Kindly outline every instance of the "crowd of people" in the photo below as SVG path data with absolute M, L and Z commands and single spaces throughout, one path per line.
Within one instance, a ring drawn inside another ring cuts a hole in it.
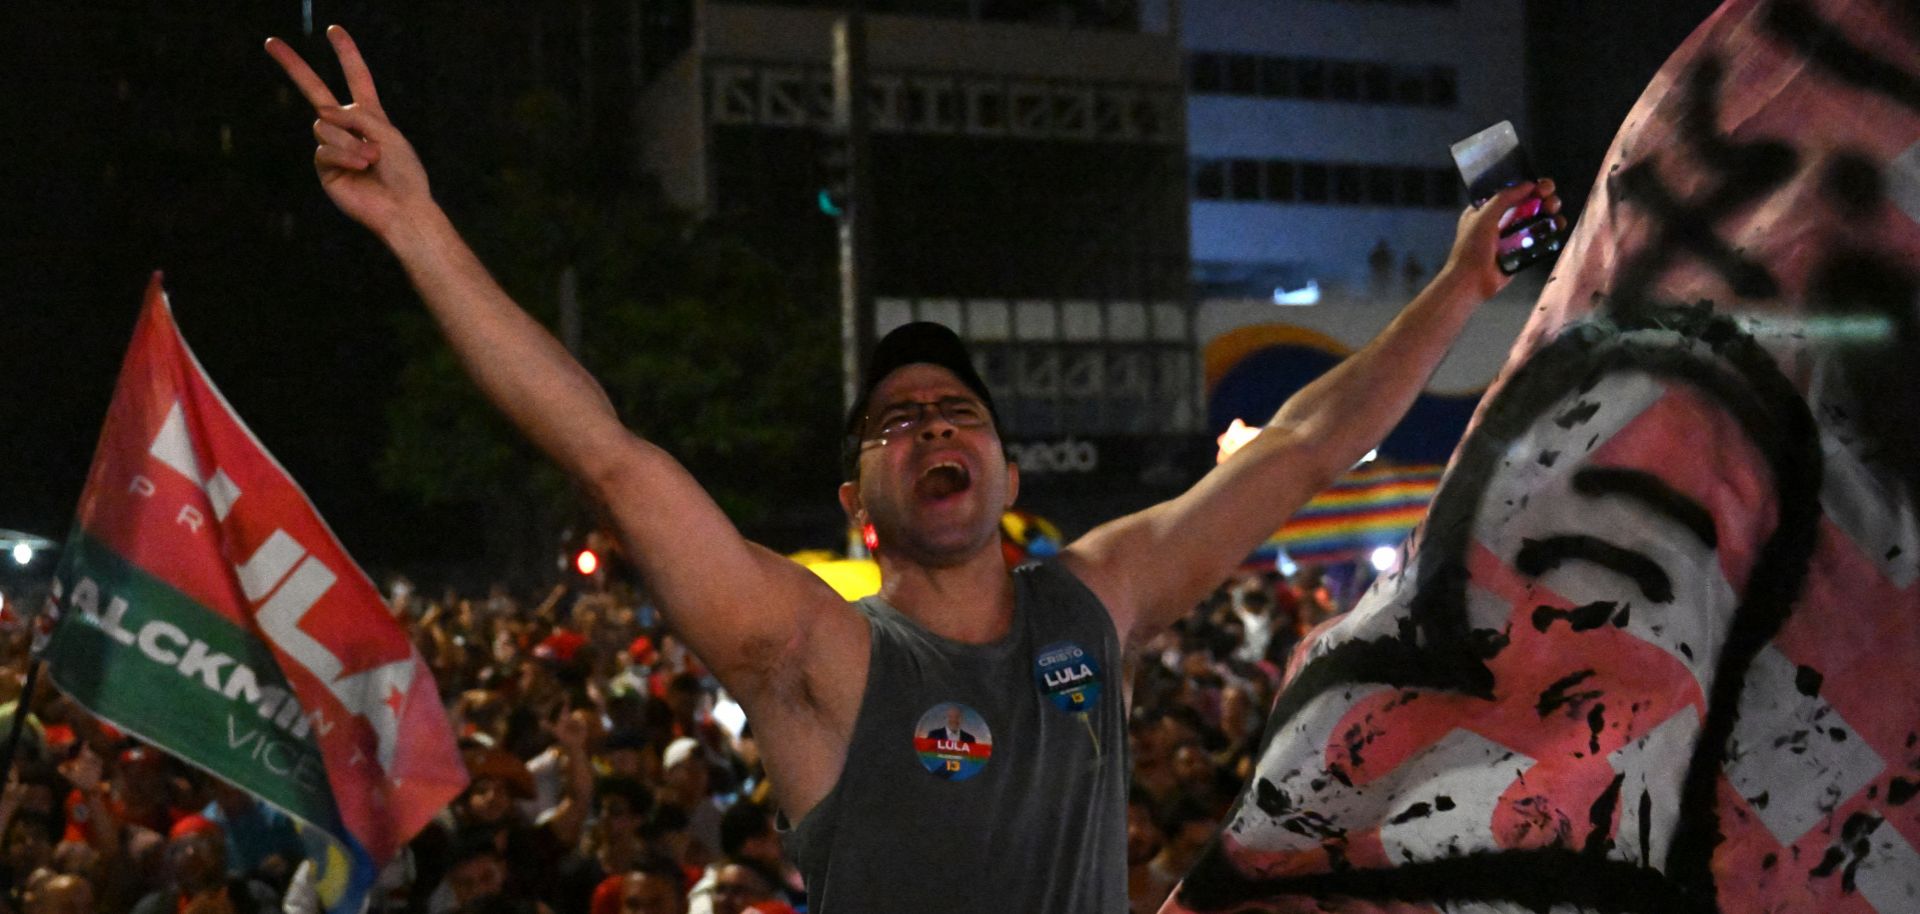
M 380 874 L 370 908 L 377 912 L 550 912 L 554 914 L 778 914 L 806 909 L 799 874 L 783 856 L 781 826 L 751 724 L 647 604 L 623 588 L 555 589 L 537 604 L 522 603 L 501 587 L 483 598 L 422 599 L 405 584 L 393 589 L 394 607 L 435 675 L 471 779 L 469 787 Z M 295 823 L 276 809 L 90 714 L 44 681 L 26 703 L 31 713 L 0 806 L 0 914 L 320 912 L 314 869 Z M 1134 769 L 1127 830 L 1129 893 L 1134 911 L 1155 911 L 1210 839 L 1252 768 L 1264 717 L 1291 649 L 1307 628 L 1339 609 L 1311 570 L 1288 580 L 1274 572 L 1242 574 L 1132 657 L 1129 738 Z M 0 728 L 10 723 L 27 666 L 26 629 L 13 617 L 5 631 Z

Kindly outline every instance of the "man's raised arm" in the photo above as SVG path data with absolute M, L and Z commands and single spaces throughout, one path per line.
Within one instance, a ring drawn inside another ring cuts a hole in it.
M 1328 486 L 1387 435 L 1411 405 L 1476 308 L 1508 283 L 1495 264 L 1495 247 L 1505 212 L 1532 194 L 1541 196 L 1549 213 L 1561 207 L 1551 181 L 1515 186 L 1462 214 L 1450 258 L 1434 280 L 1368 345 L 1290 397 L 1260 433 L 1179 497 L 1098 527 L 1065 549 L 1064 559 L 1107 605 L 1123 639 L 1145 637 L 1172 623 L 1220 584 L 1232 569 L 1313 495 Z
M 491 276 L 433 200 L 421 160 L 383 111 L 368 69 L 348 33 L 336 26 L 326 31 L 344 72 L 353 103 L 342 106 L 318 75 L 285 42 L 269 38 L 266 48 L 314 108 L 315 167 L 325 192 L 341 210 L 373 232 L 395 254 L 450 345 L 480 389 L 529 439 L 587 489 L 613 520 L 632 558 L 660 598 L 677 630 L 743 702 L 752 700 L 770 666 L 791 663 L 822 615 L 849 616 L 842 601 L 823 583 L 792 562 L 746 541 L 686 470 L 660 449 L 636 437 L 622 424 L 603 390 L 546 329 L 521 310 Z

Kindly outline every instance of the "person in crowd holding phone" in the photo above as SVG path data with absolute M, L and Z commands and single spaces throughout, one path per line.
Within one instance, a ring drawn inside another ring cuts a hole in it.
M 788 847 L 805 874 L 812 912 L 868 910 L 1073 912 L 1126 911 L 1126 736 L 1120 691 L 1121 647 L 1168 626 L 1214 589 L 1254 547 L 1303 502 L 1346 470 L 1399 420 L 1476 307 L 1506 284 L 1493 259 L 1504 212 L 1531 197 L 1559 210 L 1550 180 L 1508 188 L 1461 216 L 1453 252 L 1438 276 L 1373 342 L 1291 398 L 1258 436 L 1179 497 L 1096 528 L 1048 562 L 1010 573 L 999 549 L 999 519 L 1018 493 L 1019 471 L 1005 458 L 992 399 L 958 337 L 938 325 L 908 324 L 879 343 L 846 427 L 840 500 L 852 525 L 872 528 L 883 582 L 880 595 L 850 605 L 804 568 L 745 539 L 683 466 L 624 426 L 594 379 L 496 284 L 432 198 L 423 164 L 384 112 L 367 67 L 351 39 L 338 27 L 327 30 L 352 96 L 345 106 L 286 43 L 269 39 L 268 50 L 316 110 L 314 163 L 327 196 L 390 248 L 480 390 L 601 506 L 675 631 L 747 711 L 782 812 L 795 824 Z M 935 768 L 922 740 L 949 704 L 965 707 L 979 744 Z

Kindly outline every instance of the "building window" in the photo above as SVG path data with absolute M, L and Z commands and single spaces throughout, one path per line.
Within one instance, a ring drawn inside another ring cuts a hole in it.
M 1188 84 L 1194 93 L 1216 93 L 1224 91 L 1225 85 L 1223 74 L 1223 59 L 1221 55 L 1205 53 L 1195 53 L 1188 57 Z
M 954 81 L 947 79 L 916 79 L 906 82 L 903 93 L 902 114 L 907 127 L 923 132 L 951 132 L 960 125 L 960 97 Z
M 1393 81 L 1391 69 L 1383 64 L 1369 64 L 1362 69 L 1362 96 L 1365 101 L 1372 104 L 1387 104 L 1393 102 Z
M 1300 198 L 1303 202 L 1316 203 L 1326 203 L 1330 198 L 1328 166 L 1316 163 L 1302 164 L 1299 171 L 1300 181 Z
M 988 133 L 1003 132 L 1007 125 L 1005 93 L 997 86 L 968 86 L 969 126 L 973 132 Z
M 1261 198 L 1260 187 L 1260 163 L 1249 159 L 1236 159 L 1230 161 L 1228 169 L 1229 196 L 1235 200 L 1257 200 Z
M 1328 76 L 1328 97 L 1335 100 L 1351 101 L 1359 99 L 1359 82 L 1358 65 L 1347 61 L 1335 61 L 1327 64 Z
M 1428 178 L 1426 168 L 1408 167 L 1399 169 L 1399 181 L 1400 185 L 1398 197 L 1403 206 L 1428 206 L 1431 196 L 1428 192 Z
M 1094 134 L 1093 108 L 1094 96 L 1092 92 L 1055 91 L 1051 101 L 1053 126 L 1056 133 L 1073 137 L 1092 138 Z
M 1222 94 L 1423 107 L 1454 107 L 1457 102 L 1456 72 L 1449 66 L 1409 66 L 1392 62 L 1308 59 L 1240 54 L 1193 53 L 1187 59 L 1188 85 L 1195 94 Z
M 1190 166 L 1192 197 L 1199 200 L 1323 204 L 1358 206 L 1454 209 L 1461 205 L 1458 175 L 1450 168 L 1317 162 L 1280 159 L 1193 159 Z
M 1343 164 L 1332 167 L 1335 201 L 1342 204 L 1359 204 L 1363 202 L 1363 191 L 1362 168 L 1357 165 Z
M 1281 98 L 1294 96 L 1296 92 L 1296 84 L 1294 76 L 1295 61 L 1285 58 L 1266 58 L 1260 71 L 1260 94 L 1267 97 Z
M 1226 183 L 1224 162 L 1217 161 L 1195 161 L 1193 172 L 1193 193 L 1196 198 L 1214 200 L 1225 198 Z
M 1266 182 L 1266 199 L 1278 202 L 1291 202 L 1296 198 L 1295 179 L 1295 165 L 1291 162 L 1279 160 L 1268 160 L 1264 166 Z
M 1366 178 L 1366 204 L 1378 206 L 1393 206 L 1396 202 L 1396 180 L 1395 169 L 1383 166 L 1372 166 L 1367 169 Z
M 1405 72 L 1395 75 L 1394 99 L 1397 104 L 1419 106 L 1427 104 L 1429 77 L 1424 74 Z
M 1227 57 L 1226 93 L 1241 95 L 1258 95 L 1259 83 L 1260 58 L 1251 55 L 1238 54 Z
M 1438 107 L 1451 107 L 1457 102 L 1457 89 L 1455 73 L 1451 68 L 1437 66 L 1429 68 L 1428 76 L 1428 94 L 1429 104 Z
M 1326 97 L 1326 67 L 1323 62 L 1315 60 L 1296 60 L 1294 64 L 1295 83 L 1298 90 L 1298 97 L 1305 99 L 1321 99 Z

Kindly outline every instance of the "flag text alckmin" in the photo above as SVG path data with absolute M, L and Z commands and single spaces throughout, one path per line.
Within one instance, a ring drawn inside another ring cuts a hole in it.
M 373 872 L 461 791 L 467 779 L 430 672 L 363 572 L 355 565 L 295 482 L 254 437 L 207 377 L 179 333 L 156 274 L 122 369 L 55 585 L 59 618 L 43 656 L 60 689 L 118 727 L 255 794 L 340 845 L 327 859 L 352 861 L 352 874 L 326 873 L 330 909 L 364 892 Z

